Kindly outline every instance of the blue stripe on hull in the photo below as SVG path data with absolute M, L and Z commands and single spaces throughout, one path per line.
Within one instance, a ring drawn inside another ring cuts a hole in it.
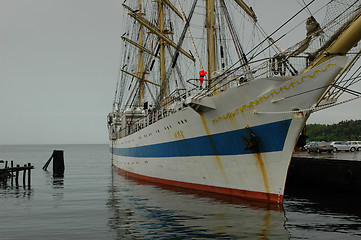
M 115 148 L 113 153 L 116 155 L 122 156 L 146 158 L 167 157 L 178 157 L 201 156 L 224 155 L 233 155 L 250 154 L 251 150 L 245 150 L 245 146 L 242 140 L 241 136 L 243 136 L 247 139 L 250 139 L 245 129 L 241 129 L 222 133 L 202 136 L 188 139 L 184 139 L 176 141 L 137 147 L 127 148 Z M 287 120 L 271 123 L 253 127 L 250 128 L 251 132 L 256 136 L 259 147 L 259 152 L 267 152 L 282 151 L 288 131 L 291 123 L 291 119 Z

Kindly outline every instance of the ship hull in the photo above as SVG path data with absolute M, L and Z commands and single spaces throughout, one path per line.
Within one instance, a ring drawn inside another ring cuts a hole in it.
M 213 96 L 195 99 L 189 99 L 186 107 L 169 116 L 158 121 L 128 136 L 112 141 L 110 147 L 114 166 L 128 176 L 158 183 L 235 196 L 242 198 L 281 204 L 283 200 L 284 187 L 292 153 L 297 140 L 310 113 L 309 109 L 314 105 L 345 64 L 345 57 L 336 57 L 299 76 L 292 78 L 281 77 L 256 80 L 217 94 Z M 252 138 L 256 139 L 256 146 L 249 147 Z

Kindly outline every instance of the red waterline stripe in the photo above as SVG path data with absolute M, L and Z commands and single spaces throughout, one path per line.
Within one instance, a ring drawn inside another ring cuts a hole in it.
M 275 194 L 243 190 L 228 188 L 212 186 L 193 183 L 182 182 L 178 181 L 164 179 L 146 176 L 126 171 L 117 167 L 119 173 L 127 176 L 132 178 L 139 179 L 151 182 L 173 186 L 190 189 L 198 190 L 220 194 L 233 196 L 245 199 L 253 200 L 275 204 L 282 204 L 283 200 L 283 195 L 279 195 Z

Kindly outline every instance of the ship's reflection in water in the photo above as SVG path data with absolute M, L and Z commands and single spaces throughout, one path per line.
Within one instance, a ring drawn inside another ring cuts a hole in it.
M 188 191 L 183 189 L 151 184 L 141 181 L 131 180 L 113 170 L 111 187 L 109 189 L 108 207 L 111 213 L 108 225 L 111 229 L 116 231 L 117 239 L 288 239 L 289 235 L 285 227 L 286 219 L 282 208 L 278 205 L 256 204 L 243 201 L 236 198 L 225 198 L 217 195 Z

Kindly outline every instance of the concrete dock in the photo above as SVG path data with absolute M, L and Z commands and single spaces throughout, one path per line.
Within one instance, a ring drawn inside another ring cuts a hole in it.
M 312 188 L 316 188 L 322 190 L 328 190 L 337 189 L 338 191 L 356 193 L 361 194 L 361 151 L 357 152 L 318 153 L 296 152 L 293 155 L 286 182 L 286 190 L 292 188 L 292 191 L 296 190 L 301 187 Z

